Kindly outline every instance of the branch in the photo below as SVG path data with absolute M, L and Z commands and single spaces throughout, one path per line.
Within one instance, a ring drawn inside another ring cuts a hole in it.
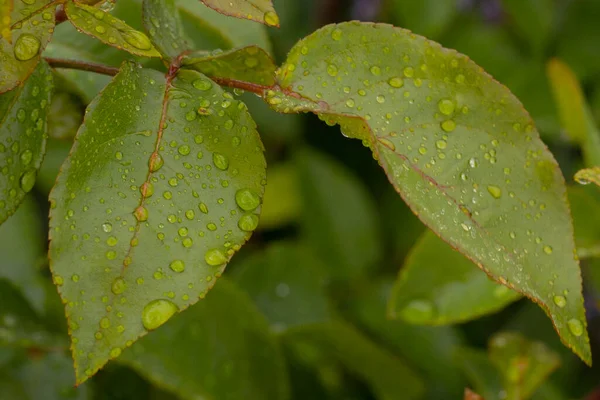
M 76 60 L 64 59 L 58 58 L 44 57 L 45 61 L 53 68 L 60 68 L 81 70 L 105 75 L 114 76 L 119 72 L 118 68 L 96 63 Z

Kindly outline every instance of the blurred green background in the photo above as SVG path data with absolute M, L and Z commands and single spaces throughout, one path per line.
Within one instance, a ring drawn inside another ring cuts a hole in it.
M 386 303 L 403 262 L 426 230 L 395 192 L 375 160 L 359 141 L 345 139 L 336 127 L 328 127 L 312 115 L 277 115 L 252 95 L 240 94 L 250 107 L 266 147 L 268 182 L 261 222 L 251 241 L 233 258 L 222 281 L 203 300 L 139 342 L 78 389 L 73 388 L 74 378 L 63 309 L 49 274 L 47 258 L 47 198 L 59 168 L 68 153 L 86 105 L 109 79 L 89 73 L 60 71 L 50 115 L 50 142 L 36 188 L 14 216 L 0 227 L 0 399 L 247 399 L 347 399 L 462 399 L 465 387 L 473 388 L 488 399 L 600 399 L 600 367 L 588 368 L 563 346 L 543 312 L 529 300 L 518 300 L 496 313 L 456 325 L 423 326 L 386 318 Z M 548 60 L 558 57 L 573 70 L 581 84 L 593 117 L 600 120 L 600 0 L 273 0 L 281 20 L 281 29 L 232 28 L 229 39 L 204 29 L 193 18 L 201 6 L 197 0 L 179 0 L 187 34 L 200 49 L 228 48 L 254 41 L 270 49 L 280 63 L 294 42 L 325 24 L 353 19 L 390 23 L 414 31 L 469 56 L 517 95 L 535 120 L 542 137 L 557 158 L 570 186 L 574 172 L 583 166 L 582 150 L 563 127 L 546 71 Z M 116 66 L 129 55 L 92 41 L 65 24 L 58 27 L 48 54 L 112 62 Z M 588 186 L 573 189 L 573 214 L 589 249 L 600 244 L 600 189 Z M 586 257 L 582 262 L 589 327 L 594 357 L 600 356 L 600 260 Z M 139 0 L 119 0 L 113 13 L 140 29 Z M 441 274 L 447 261 L 439 252 L 427 258 Z M 520 393 L 510 392 L 515 384 L 522 389 Z

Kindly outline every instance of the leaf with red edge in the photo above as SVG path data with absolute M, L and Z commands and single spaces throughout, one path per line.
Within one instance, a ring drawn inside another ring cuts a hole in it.
M 279 26 L 279 18 L 275 11 L 271 0 L 199 0 L 204 4 L 220 13 L 238 18 L 251 20 L 262 23 L 269 26 Z

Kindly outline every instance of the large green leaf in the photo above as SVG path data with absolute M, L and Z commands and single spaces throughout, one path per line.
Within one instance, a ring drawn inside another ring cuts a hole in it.
M 46 0 L 8 1 L 4 0 L 0 6 L 2 13 L 0 25 L 0 94 L 14 88 L 23 82 L 34 70 L 40 59 L 40 55 L 50 38 L 54 29 L 55 19 L 54 9 L 57 1 Z
M 199 0 L 203 3 L 208 6 L 223 14 L 233 16 L 238 18 L 256 21 L 271 26 L 279 26 L 279 19 L 273 7 L 272 0 Z
M 205 299 L 140 341 L 123 353 L 122 360 L 160 387 L 170 390 L 187 399 L 203 398 L 210 399 L 239 400 L 249 399 L 284 400 L 289 397 L 286 368 L 278 345 L 269 332 L 268 325 L 245 294 L 223 278 Z
M 247 259 L 235 271 L 235 282 L 252 297 L 258 308 L 269 320 L 274 331 L 281 331 L 294 326 L 327 321 L 330 319 L 330 310 L 327 298 L 325 294 L 325 266 L 307 249 L 302 246 L 291 243 L 277 243 L 272 245 L 263 252 Z
M 174 0 L 143 0 L 143 18 L 145 29 L 149 33 L 151 41 L 155 45 L 159 52 L 169 60 L 177 58 L 183 52 L 189 50 L 189 46 L 183 30 L 183 26 Z
M 111 358 L 117 357 L 126 346 L 166 321 L 169 317 L 203 297 L 223 271 L 229 259 L 249 237 L 258 224 L 258 214 L 265 181 L 265 162 L 256 128 L 244 105 L 196 71 L 181 71 L 173 77 L 126 62 L 119 74 L 90 105 L 70 156 L 63 166 L 51 195 L 50 256 L 54 281 L 66 306 L 78 382 L 84 381 Z
M 257 46 L 249 46 L 240 49 L 236 49 L 224 52 L 220 51 L 209 54 L 202 52 L 193 53 L 184 57 L 182 61 L 182 66 L 196 70 L 218 81 L 238 81 L 247 82 L 258 85 L 271 86 L 274 84 L 276 66 L 268 53 Z
M 514 301 L 520 298 L 519 294 L 492 281 L 469 260 L 435 235 L 432 231 L 427 231 L 413 249 L 401 271 L 388 306 L 389 314 L 392 318 L 401 318 L 408 322 L 419 324 L 450 324 L 467 321 L 499 310 Z
M 65 4 L 65 11 L 71 23 L 80 31 L 98 39 L 104 43 L 109 45 L 136 55 L 150 57 L 161 57 L 161 54 L 155 49 L 150 40 L 145 34 L 132 28 L 123 21 L 99 9 L 83 4 L 79 4 L 72 1 Z
M 465 56 L 401 29 L 386 25 L 351 22 L 326 27 L 301 41 L 291 50 L 286 63 L 278 72 L 278 85 L 265 93 L 266 101 L 281 112 L 311 111 L 318 114 L 329 124 L 340 123 L 345 136 L 360 139 L 372 149 L 391 182 L 421 220 L 496 280 L 530 297 L 548 313 L 564 343 L 589 364 L 591 360 L 581 288 L 579 264 L 575 256 L 572 225 L 566 198 L 564 179 L 555 160 L 540 139 L 530 117 L 511 93 Z
M 2 171 L 0 178 L 0 223 L 4 222 L 9 216 L 13 214 L 25 196 L 34 186 L 37 170 L 40 166 L 44 154 L 47 134 L 47 123 L 46 119 L 52 88 L 52 77 L 49 67 L 45 62 L 40 62 L 31 76 L 14 90 L 0 95 L 0 167 Z
M 325 263 L 328 276 L 334 280 L 356 279 L 367 276 L 382 255 L 382 245 L 378 228 L 376 209 L 374 202 L 363 183 L 336 161 L 313 150 L 304 149 L 298 152 L 294 160 L 297 166 L 302 200 L 302 230 L 305 240 Z
M 338 361 L 348 370 L 368 383 L 376 398 L 381 400 L 404 399 L 402 400 L 420 399 L 424 389 L 422 380 L 398 358 L 386 352 L 351 326 L 341 321 L 331 323 L 307 325 L 287 330 L 282 339 L 291 346 L 297 343 L 305 343 L 315 345 Z

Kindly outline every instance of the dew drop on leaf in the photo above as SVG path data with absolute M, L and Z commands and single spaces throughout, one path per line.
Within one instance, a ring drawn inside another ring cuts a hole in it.
M 278 16 L 275 12 L 271 11 L 269 11 L 264 14 L 264 18 L 266 25 L 271 26 L 279 26 L 280 21 Z
M 258 216 L 254 214 L 246 214 L 241 217 L 238 222 L 238 227 L 242 230 L 248 232 L 254 231 L 257 228 L 259 220 Z
M 30 34 L 25 33 L 20 36 L 15 42 L 13 51 L 16 59 L 20 61 L 27 61 L 35 57 L 39 52 L 41 44 L 39 39 L 34 36 Z
M 36 169 L 32 169 L 27 171 L 21 176 L 20 183 L 21 189 L 26 192 L 30 192 L 33 187 L 35 183 L 36 177 Z
M 223 264 L 227 262 L 227 259 L 225 255 L 221 250 L 217 249 L 210 249 L 212 250 L 208 250 L 205 254 L 205 260 L 209 265 L 214 266 L 218 266 Z
M 170 301 L 165 299 L 157 299 L 148 303 L 144 308 L 142 314 L 142 323 L 146 330 L 152 330 L 156 329 L 168 321 L 178 310 L 177 305 Z
M 139 31 L 131 30 L 132 31 L 122 32 L 122 36 L 127 43 L 136 48 L 142 50 L 148 50 L 152 49 L 152 45 L 150 41 L 147 36 L 140 32 Z
M 260 196 L 255 192 L 249 189 L 241 189 L 236 192 L 235 198 L 237 205 L 242 209 L 246 211 L 251 211 L 257 208 L 260 204 Z
M 575 336 L 581 336 L 583 333 L 583 326 L 581 322 L 577 319 L 571 319 L 567 322 L 570 332 Z
M 561 308 L 565 307 L 566 303 L 566 299 L 564 296 L 560 295 L 555 295 L 557 296 L 554 296 L 553 300 L 556 305 Z
M 182 273 L 185 269 L 185 263 L 181 260 L 175 260 L 168 266 L 175 272 Z

